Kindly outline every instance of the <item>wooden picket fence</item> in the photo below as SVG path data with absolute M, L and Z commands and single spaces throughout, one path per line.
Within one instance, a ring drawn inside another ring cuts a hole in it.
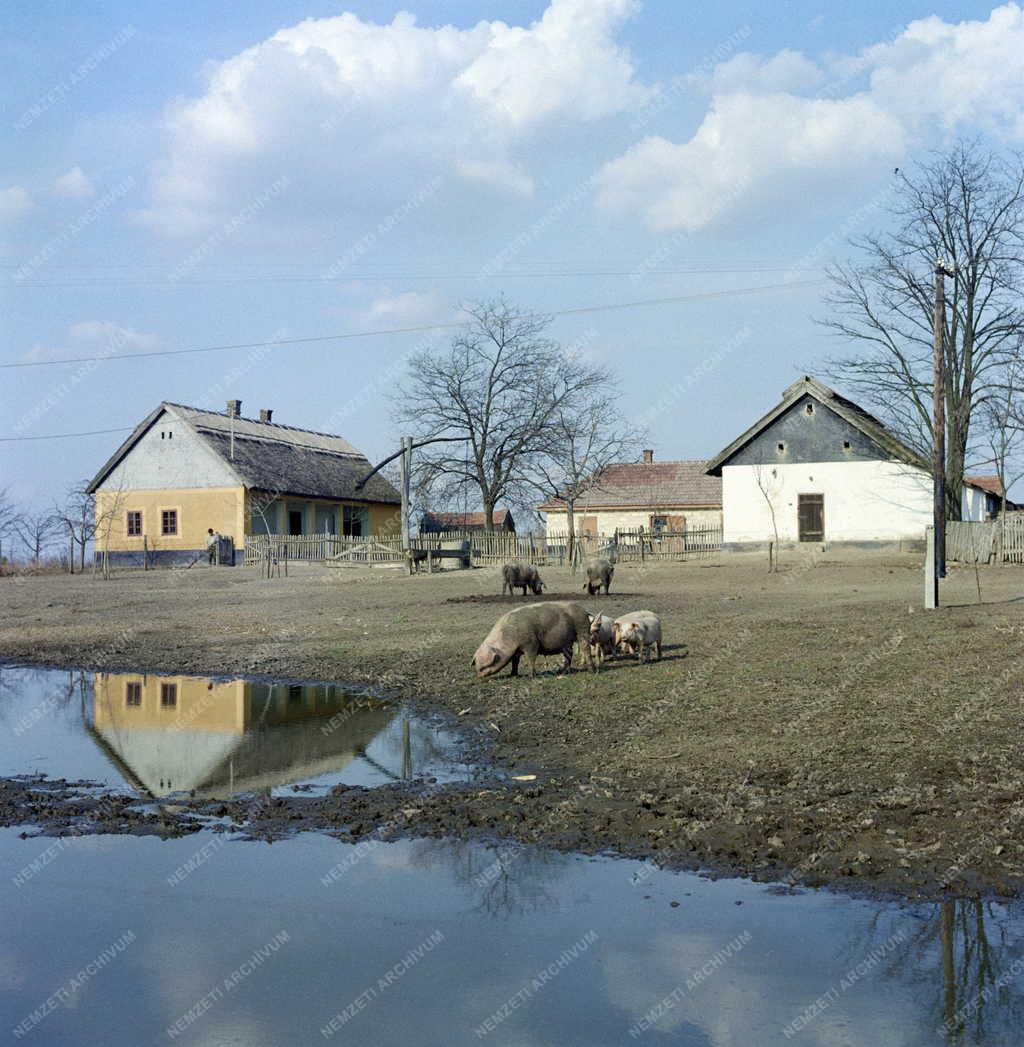
M 268 556 L 282 562 L 313 562 L 322 563 L 341 558 L 355 558 L 358 562 L 371 563 L 404 562 L 400 538 L 391 536 L 375 537 L 343 536 L 322 534 L 293 536 L 260 534 L 245 536 L 244 565 L 249 566 L 264 563 Z
M 946 556 L 949 561 L 964 563 L 988 563 L 993 562 L 1024 563 L 1024 512 L 1012 512 L 1005 515 L 1002 520 L 984 521 L 949 521 L 946 531 Z
M 306 562 L 346 564 L 372 564 L 403 563 L 405 559 L 400 536 L 274 535 L 248 535 L 245 540 L 244 561 L 246 566 L 265 564 L 268 558 L 284 562 Z M 720 551 L 722 546 L 722 528 L 657 533 L 641 530 L 622 530 L 609 534 L 579 535 L 577 539 L 580 557 L 605 556 L 620 563 L 704 558 Z M 568 544 L 566 535 L 537 536 L 498 532 L 494 533 L 452 531 L 410 538 L 410 549 L 415 550 L 452 549 L 468 540 L 472 566 L 494 565 L 517 559 L 537 565 L 563 565 L 567 562 Z
M 585 559 L 595 556 L 605 556 L 618 563 L 657 561 L 683 561 L 695 558 L 704 558 L 722 551 L 722 528 L 706 528 L 680 531 L 618 530 L 611 534 L 580 535 L 576 538 L 580 558 Z M 549 537 L 548 542 L 557 541 L 563 551 L 567 543 L 565 535 L 557 538 Z

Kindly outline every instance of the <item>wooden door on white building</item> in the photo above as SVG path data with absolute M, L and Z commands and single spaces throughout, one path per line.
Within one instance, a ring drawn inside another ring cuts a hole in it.
M 799 540 L 803 542 L 824 542 L 824 494 L 798 494 L 798 518 Z

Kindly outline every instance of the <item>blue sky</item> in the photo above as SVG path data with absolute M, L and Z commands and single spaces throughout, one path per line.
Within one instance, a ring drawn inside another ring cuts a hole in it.
M 336 430 L 374 458 L 394 449 L 385 393 L 420 334 L 133 360 L 136 353 L 424 325 L 458 319 L 460 302 L 502 294 L 528 309 L 552 311 L 697 295 L 702 299 L 556 317 L 552 333 L 619 371 L 626 413 L 648 418 L 658 457 L 711 456 L 772 404 L 786 384 L 842 348 L 812 322 L 823 314 L 821 266 L 846 254 L 842 233 L 879 227 L 892 171 L 963 134 L 983 133 L 998 147 L 1017 147 L 1024 132 L 1024 16 L 1016 5 L 950 4 L 691 4 L 645 0 L 555 0 L 543 2 L 8 4 L 0 16 L 4 118 L 0 128 L 0 362 L 49 364 L 0 371 L 0 437 L 34 437 L 132 426 L 163 398 L 188 404 L 241 398 L 247 415 L 272 406 L 277 421 Z M 103 462 L 122 437 L 115 434 L 0 443 L 0 482 L 27 504 L 44 505 Z M 68 356 L 94 360 L 86 365 L 48 365 Z M 719 293 L 782 284 L 756 295 Z

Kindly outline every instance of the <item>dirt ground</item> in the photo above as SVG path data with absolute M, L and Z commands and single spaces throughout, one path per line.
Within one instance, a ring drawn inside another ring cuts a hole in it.
M 381 828 L 428 833 L 495 834 L 592 852 L 604 850 L 769 879 L 891 891 L 913 896 L 982 892 L 1017 893 L 1024 884 L 1024 567 L 958 569 L 943 584 L 943 609 L 924 613 L 921 561 L 918 555 L 788 553 L 778 574 L 768 575 L 762 555 L 735 554 L 681 564 L 619 565 L 610 597 L 587 598 L 568 569 L 542 568 L 548 598 L 564 596 L 614 615 L 644 607 L 662 615 L 666 647 L 661 662 L 612 661 L 599 672 L 556 676 L 560 658 L 547 659 L 538 678 L 476 680 L 470 664 L 473 651 L 499 615 L 523 598 L 501 597 L 498 570 L 487 568 L 410 577 L 390 569 L 292 567 L 289 578 L 262 579 L 254 569 L 197 567 L 189 571 L 123 572 L 107 582 L 91 576 L 0 579 L 0 658 L 27 663 L 209 674 L 252 674 L 365 683 L 456 713 L 498 766 L 537 780 L 435 789 L 414 797 L 400 789 L 341 789 L 329 798 L 297 797 L 268 806 L 215 805 L 222 817 L 269 834 L 284 824 L 328 828 L 358 839 Z M 25 785 L 4 785 L 0 821 L 46 823 L 40 811 L 53 800 Z M 210 805 L 193 804 L 180 814 L 210 813 Z

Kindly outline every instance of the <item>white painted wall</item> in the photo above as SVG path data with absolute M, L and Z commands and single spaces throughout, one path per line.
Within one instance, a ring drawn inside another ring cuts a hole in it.
M 130 490 L 156 490 L 168 488 L 200 488 L 237 487 L 241 482 L 223 460 L 212 450 L 181 420 L 165 412 L 103 482 L 100 489 L 105 491 Z
M 915 467 L 888 461 L 863 461 L 753 466 L 727 466 L 723 468 L 724 538 L 725 543 L 763 542 L 774 538 L 769 505 L 756 480 L 759 469 L 774 506 L 780 541 L 798 541 L 798 494 L 815 493 L 824 494 L 825 541 L 890 541 L 922 539 L 932 519 L 932 490 L 930 474 Z
M 969 487 L 965 485 L 962 494 L 962 519 L 967 521 L 987 520 L 987 498 L 986 493 L 976 488 Z
M 574 509 L 574 523 L 577 530 L 581 530 L 583 517 L 596 515 L 598 534 L 612 534 L 617 530 L 635 530 L 642 526 L 648 530 L 651 515 L 685 516 L 687 530 L 718 528 L 722 523 L 722 511 L 718 509 L 653 508 L 640 510 L 622 510 Z M 567 534 L 567 518 L 564 512 L 546 512 L 546 533 L 550 536 Z

